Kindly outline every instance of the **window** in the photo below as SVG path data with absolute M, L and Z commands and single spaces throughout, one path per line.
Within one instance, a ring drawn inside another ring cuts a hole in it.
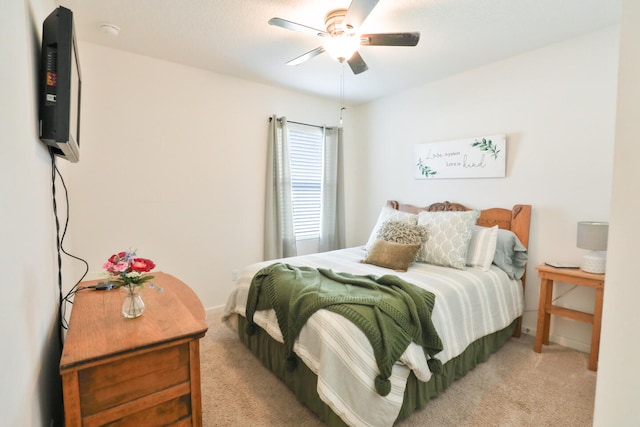
M 297 240 L 318 238 L 320 234 L 320 228 L 322 193 L 323 149 L 323 129 L 306 126 L 298 126 L 290 125 L 289 130 L 290 157 L 294 232 Z

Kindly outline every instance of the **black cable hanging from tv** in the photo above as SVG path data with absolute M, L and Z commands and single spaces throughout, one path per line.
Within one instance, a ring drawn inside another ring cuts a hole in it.
M 71 303 L 71 298 L 74 294 L 79 284 L 86 276 L 89 270 L 89 266 L 87 261 L 64 250 L 64 240 L 68 228 L 69 220 L 69 203 L 68 190 L 61 174 L 55 163 L 56 154 L 53 147 L 49 147 L 52 171 L 52 200 L 56 231 L 56 244 L 58 272 L 57 276 L 59 293 L 58 310 L 58 336 L 61 352 L 64 344 L 63 330 L 67 329 L 66 318 L 66 303 Z M 81 261 L 85 266 L 85 270 L 80 279 L 78 280 L 67 294 L 63 296 L 62 253 L 74 259 Z M 60 179 L 64 190 L 66 206 L 66 217 L 64 227 L 60 235 L 60 225 L 56 195 L 56 173 Z

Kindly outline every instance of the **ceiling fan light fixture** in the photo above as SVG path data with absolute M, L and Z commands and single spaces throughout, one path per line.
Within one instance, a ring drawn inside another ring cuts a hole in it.
M 323 47 L 326 52 L 334 59 L 340 62 L 343 62 L 350 59 L 358 49 L 360 45 L 360 38 L 354 35 L 337 35 L 325 38 Z
M 420 36 L 420 32 L 380 33 L 362 34 L 360 28 L 372 10 L 373 10 L 380 0 L 352 0 L 348 9 L 343 8 L 331 10 L 325 17 L 326 32 L 318 29 L 277 17 L 271 18 L 267 23 L 290 30 L 306 33 L 315 36 L 320 36 L 323 40 L 323 45 L 312 50 L 287 62 L 287 65 L 298 65 L 326 51 L 334 59 L 343 64 L 347 62 L 353 74 L 357 75 L 367 70 L 368 66 L 359 52 L 360 46 L 417 46 Z

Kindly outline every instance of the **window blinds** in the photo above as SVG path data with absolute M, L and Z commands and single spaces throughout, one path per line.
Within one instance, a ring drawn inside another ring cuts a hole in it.
M 320 233 L 322 190 L 323 152 L 323 132 L 322 128 L 290 126 L 289 131 L 290 157 L 292 188 L 293 215 L 294 229 L 296 240 L 318 238 Z

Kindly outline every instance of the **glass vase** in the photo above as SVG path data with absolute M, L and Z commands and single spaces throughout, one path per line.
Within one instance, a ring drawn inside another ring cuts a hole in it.
M 140 290 L 136 287 L 131 287 L 123 286 L 124 300 L 122 306 L 122 313 L 125 318 L 136 318 L 142 315 L 145 309 L 145 305 L 142 299 L 140 294 Z

